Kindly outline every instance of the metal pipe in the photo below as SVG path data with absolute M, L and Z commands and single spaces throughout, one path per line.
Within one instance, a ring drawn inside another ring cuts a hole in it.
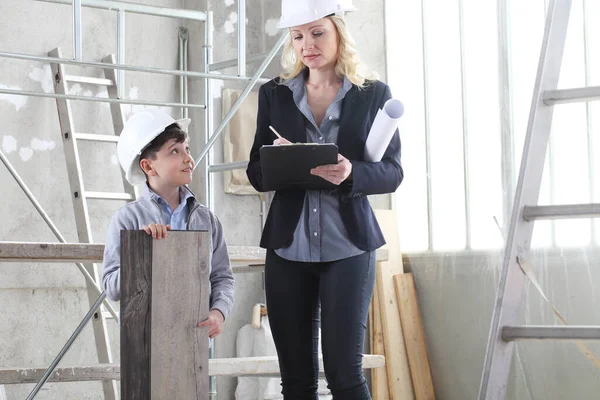
M 214 36 L 214 28 L 213 11 L 208 11 L 205 26 L 204 64 L 204 73 L 209 73 L 213 56 Z M 204 140 L 205 144 L 209 142 L 213 127 L 213 121 L 212 119 L 214 110 L 213 105 L 212 83 L 209 79 L 205 79 L 204 83 L 205 87 L 204 93 L 207 110 L 205 114 L 205 119 Z M 214 203 L 211 176 L 209 172 L 209 168 L 212 161 L 212 149 L 205 160 L 204 167 L 204 185 L 205 205 L 212 211 L 214 211 Z M 209 376 L 209 398 L 212 400 L 217 400 L 217 384 L 215 376 Z M 216 355 L 215 352 L 215 341 L 211 338 L 209 350 L 209 359 L 214 359 Z
M 238 0 L 238 75 L 242 77 L 246 75 L 246 0 Z
M 512 80 L 509 23 L 509 12 L 507 0 L 498 0 L 497 5 L 499 34 L 498 35 L 498 57 L 500 78 L 499 81 L 499 93 L 501 136 L 501 164 L 503 199 L 503 233 L 505 237 L 509 234 L 507 230 L 512 208 L 513 199 L 515 192 L 515 165 L 514 126 L 512 94 Z
M 205 46 L 204 69 L 207 74 L 210 70 L 210 65 L 213 56 L 214 36 L 214 25 L 213 14 L 210 10 L 207 14 L 207 21 L 205 25 Z M 204 141 L 205 145 L 209 143 L 213 130 L 213 103 L 212 82 L 206 78 L 205 83 L 205 100 L 208 111 L 205 116 L 205 124 Z M 214 205 L 211 181 L 211 177 L 208 171 L 212 161 L 213 154 L 212 145 L 204 162 L 204 184 L 205 202 L 208 208 L 214 211 Z
M 504 341 L 527 340 L 543 340 L 564 341 L 587 340 L 600 340 L 600 326 L 541 326 L 532 325 L 528 326 L 505 326 L 502 330 L 502 338 Z
M 459 36 L 460 48 L 461 82 L 462 121 L 463 131 L 462 143 L 463 147 L 463 172 L 464 194 L 465 200 L 464 204 L 465 216 L 465 245 L 466 250 L 470 250 L 472 246 L 471 223 L 471 196 L 469 175 L 469 158 L 468 127 L 467 102 L 467 90 L 465 64 L 466 66 L 466 58 L 464 44 L 464 4 L 463 0 L 458 0 L 459 18 Z
M 242 161 L 240 162 L 236 162 L 220 164 L 214 164 L 209 166 L 209 172 L 214 173 L 228 171 L 236 170 L 240 169 L 244 169 L 248 166 L 248 161 Z
M 29 394 L 26 400 L 32 400 L 38 393 L 41 388 L 47 381 L 50 377 L 59 363 L 92 317 L 103 302 L 106 297 L 106 293 L 102 292 L 96 301 L 82 320 L 56 357 L 52 362 L 40 380 Z
M 228 81 L 250 82 L 252 78 L 227 75 L 212 74 L 208 74 L 200 72 L 190 71 L 182 71 L 165 69 L 132 65 L 116 64 L 110 64 L 111 69 L 123 70 L 150 73 L 162 74 L 166 75 L 185 76 L 195 78 L 210 78 Z M 47 63 L 57 63 L 69 65 L 76 65 L 80 66 L 101 68 L 106 69 L 108 64 L 100 62 L 80 61 L 69 59 L 43 56 L 39 56 L 19 53 L 4 52 L 0 52 L 0 57 L 6 58 L 19 59 L 31 61 L 37 61 Z
M 183 27 L 179 27 L 179 71 L 187 71 L 187 44 L 188 30 Z M 180 102 L 183 104 L 187 104 L 187 78 L 183 76 L 179 76 L 180 92 Z M 181 113 L 181 118 L 187 118 L 188 113 L 186 108 L 182 108 Z
M 82 41 L 81 18 L 81 0 L 72 0 L 73 18 L 73 49 L 74 59 L 81 61 L 83 57 L 82 54 Z
M 590 201 L 592 202 L 596 201 L 596 190 L 595 173 L 594 152 L 595 144 L 593 132 L 593 111 L 590 103 L 586 101 L 587 138 L 589 186 L 590 194 Z M 587 10 L 587 0 L 583 0 L 583 17 L 584 53 L 585 86 L 589 87 L 591 82 L 590 59 L 589 18 Z M 590 220 L 591 238 L 591 243 L 595 244 L 597 240 L 597 232 L 596 225 L 594 220 Z
M 50 218 L 33 194 L 2 151 L 0 149 L 0 159 L 6 167 L 9 172 L 23 191 L 58 240 L 62 243 L 67 243 L 67 241 Z M 102 289 L 97 284 L 94 278 L 89 273 L 81 263 L 76 263 L 76 265 L 90 285 L 92 285 L 98 294 L 102 294 Z M 115 319 L 118 318 L 116 312 L 110 303 L 106 301 L 105 305 L 108 310 Z
M 427 205 L 428 227 L 428 250 L 433 250 L 433 214 L 432 191 L 432 185 L 431 172 L 432 168 L 431 163 L 431 134 L 429 124 L 430 113 L 429 106 L 428 64 L 427 57 L 428 51 L 426 39 L 426 14 L 424 0 L 421 0 L 422 36 L 423 68 L 424 102 L 424 107 L 425 145 L 426 168 L 427 190 Z
M 236 59 L 227 60 L 222 62 L 214 63 L 210 65 L 210 70 L 215 71 L 237 66 L 239 61 Z M 261 62 L 264 60 L 268 53 L 257 53 L 259 54 L 246 55 L 246 65 L 252 63 Z M 275 55 L 281 55 L 281 52 L 279 52 Z
M 117 13 L 117 64 L 125 64 L 125 50 L 126 46 L 125 35 L 125 13 L 121 8 Z M 117 96 L 120 100 L 125 98 L 125 70 L 117 70 Z
M 550 204 L 553 205 L 556 203 L 555 185 L 555 178 L 556 174 L 555 167 L 556 161 L 555 159 L 556 155 L 556 151 L 554 143 L 556 141 L 550 133 L 548 141 L 548 158 L 547 156 L 549 178 Z M 551 220 L 550 222 L 551 246 L 557 246 L 556 224 L 555 220 Z M 546 18 L 548 7 L 547 0 L 544 0 L 543 17 Z
M 196 168 L 199 163 L 206 155 L 210 149 L 214 144 L 224 129 L 224 127 L 228 124 L 259 79 L 259 78 L 266 69 L 289 35 L 288 32 L 284 32 L 279 39 L 276 44 L 256 72 L 249 83 L 215 132 L 211 137 L 209 141 L 201 152 L 200 155 L 196 161 Z
M 266 201 L 263 194 L 260 194 L 259 197 L 260 197 L 261 207 L 261 232 L 262 232 L 266 223 L 268 212 Z M 263 282 L 263 290 L 264 288 L 264 281 Z M 264 279 L 264 275 L 263 278 Z
M 587 101 L 596 101 L 600 100 L 600 86 L 590 86 L 588 87 L 567 89 L 555 90 L 549 90 L 544 93 L 543 100 L 544 104 L 551 106 L 553 105 Z
M 600 204 L 591 203 L 587 204 L 554 205 L 542 206 L 523 206 L 522 217 L 527 221 L 549 219 L 553 220 L 558 219 L 589 218 L 593 218 L 600 217 Z
M 185 34 L 183 38 L 183 70 L 186 71 L 188 70 L 188 61 L 189 37 L 187 28 L 185 30 Z M 183 75 L 183 80 L 184 84 L 183 86 L 184 90 L 183 103 L 185 104 L 189 104 L 188 95 L 188 77 Z M 188 118 L 189 114 L 189 109 L 184 107 L 184 118 Z
M 67 95 L 52 93 L 33 92 L 29 91 L 6 89 L 0 89 L 0 93 L 14 95 L 36 97 L 50 98 L 72 100 L 77 100 L 95 102 L 115 103 L 122 104 L 132 104 L 171 107 L 184 107 L 206 109 L 205 105 L 162 102 L 127 99 L 118 99 L 95 97 L 87 96 Z
M 179 53 L 179 69 L 183 71 L 183 45 L 182 30 L 186 28 L 180 27 L 179 30 L 178 55 Z M 183 76 L 179 76 L 179 87 L 180 103 L 184 103 L 184 83 Z M 181 118 L 184 118 L 184 108 L 181 108 Z
M 82 0 L 82 5 L 85 7 L 108 10 L 117 10 L 121 9 L 129 13 L 173 18 L 200 21 L 206 21 L 206 14 L 200 11 L 177 9 L 162 7 L 139 4 L 127 2 L 106 0 Z M 37 1 L 51 3 L 68 5 L 72 4 L 72 0 L 35 0 Z
M 550 199 L 550 204 L 555 206 L 556 202 L 555 187 L 554 181 L 556 173 L 555 172 L 555 156 L 556 152 L 554 142 L 551 134 L 548 140 L 548 157 L 547 161 L 548 163 Z M 551 245 L 553 246 L 557 246 L 556 226 L 556 222 L 553 220 L 550 221 Z

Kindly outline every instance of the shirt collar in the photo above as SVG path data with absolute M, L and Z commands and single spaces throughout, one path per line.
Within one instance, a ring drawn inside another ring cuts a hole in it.
M 305 84 L 308 77 L 309 68 L 304 68 L 297 76 L 291 79 L 284 82 L 284 85 L 290 88 L 291 91 L 296 95 L 304 94 L 303 93 L 305 90 Z M 352 88 L 352 83 L 347 76 L 344 76 L 340 93 L 342 99 L 348 91 Z
M 194 193 L 186 186 L 180 186 L 179 190 L 180 200 L 180 204 L 188 202 L 190 198 L 191 200 L 196 201 Z M 168 202 L 159 195 L 152 190 L 146 182 L 145 187 L 150 198 L 155 200 L 168 206 Z

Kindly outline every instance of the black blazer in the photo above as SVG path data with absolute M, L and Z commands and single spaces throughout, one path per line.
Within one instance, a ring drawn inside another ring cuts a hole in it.
M 366 196 L 369 195 L 391 193 L 398 188 L 403 178 L 403 171 L 400 160 L 401 145 L 398 130 L 394 135 L 381 161 L 376 163 L 364 161 L 364 146 L 372 124 L 378 111 L 392 95 L 389 86 L 379 81 L 373 81 L 365 88 L 359 90 L 357 86 L 352 87 L 343 100 L 337 144 L 341 154 L 352 162 L 352 181 L 342 183 L 339 188 L 340 204 L 340 213 L 350 239 L 355 246 L 366 251 L 373 251 L 386 243 Z M 256 134 L 249 160 L 247 175 L 254 188 L 259 192 L 263 192 L 259 150 L 263 145 L 272 144 L 276 137 L 269 128 L 270 124 L 287 139 L 293 142 L 306 142 L 305 120 L 303 115 L 294 102 L 291 90 L 277 79 L 266 83 L 260 88 Z M 290 245 L 302 211 L 306 190 L 282 190 L 275 193 L 261 239 L 260 246 L 267 249 L 278 249 Z

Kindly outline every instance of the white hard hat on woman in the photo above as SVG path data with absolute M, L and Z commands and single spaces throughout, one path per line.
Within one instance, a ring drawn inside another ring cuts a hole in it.
M 301 25 L 312 22 L 333 14 L 340 15 L 356 10 L 352 3 L 352 0 L 282 0 L 282 16 L 276 28 L 288 28 Z

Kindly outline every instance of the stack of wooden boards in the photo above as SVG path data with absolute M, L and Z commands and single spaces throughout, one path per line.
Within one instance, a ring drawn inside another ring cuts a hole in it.
M 401 254 L 399 248 L 398 221 L 394 211 L 386 210 L 375 210 L 376 217 L 387 241 L 385 248 L 389 251 L 389 261 L 378 263 L 376 282 L 370 313 L 369 324 L 371 347 L 371 354 L 385 355 L 386 367 L 371 370 L 373 400 L 433 400 L 435 396 L 427 352 L 424 333 L 412 273 L 404 273 Z

